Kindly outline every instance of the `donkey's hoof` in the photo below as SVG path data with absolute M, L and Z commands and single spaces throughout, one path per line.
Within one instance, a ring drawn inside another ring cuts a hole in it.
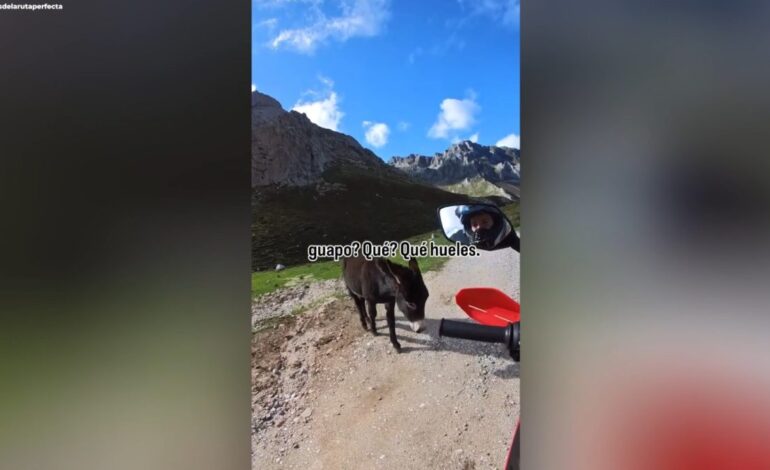
M 395 342 L 396 343 L 392 343 L 394 348 L 395 349 L 397 353 L 401 353 L 401 345 L 399 343 Z

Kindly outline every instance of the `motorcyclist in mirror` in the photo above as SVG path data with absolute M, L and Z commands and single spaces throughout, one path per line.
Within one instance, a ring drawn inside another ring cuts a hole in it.
M 492 207 L 485 205 L 465 205 L 457 207 L 456 214 L 462 224 L 464 230 L 455 234 L 451 238 L 456 241 L 465 241 L 455 237 L 463 237 L 472 244 L 484 250 L 491 250 L 510 246 L 518 252 L 520 251 L 520 241 L 519 237 L 499 211 Z

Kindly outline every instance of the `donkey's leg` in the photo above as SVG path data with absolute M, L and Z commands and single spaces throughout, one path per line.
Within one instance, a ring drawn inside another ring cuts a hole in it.
M 386 315 L 389 332 L 390 340 L 397 352 L 401 352 L 401 346 L 397 339 L 395 329 L 395 319 L 394 310 L 395 302 L 389 302 L 386 306 Z
M 376 303 L 372 301 L 367 300 L 366 303 L 369 315 L 371 330 L 372 334 L 376 336 L 377 335 L 375 318 L 376 320 Z
M 364 330 L 368 330 L 368 327 L 366 319 L 365 303 L 364 299 L 357 296 L 350 292 L 350 294 L 353 299 L 358 311 L 360 319 L 361 324 Z

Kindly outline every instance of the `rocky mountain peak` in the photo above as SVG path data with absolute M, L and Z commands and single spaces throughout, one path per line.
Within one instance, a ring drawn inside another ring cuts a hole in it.
M 495 185 L 502 185 L 503 182 L 507 188 L 519 185 L 519 167 L 520 159 L 518 150 L 506 147 L 486 146 L 467 140 L 451 144 L 444 152 L 429 156 L 411 154 L 405 157 L 396 156 L 391 158 L 390 165 L 412 176 L 430 184 L 443 186 L 450 185 L 481 178 Z
M 464 140 L 459 142 L 454 143 L 449 147 L 448 152 L 457 153 L 468 153 L 476 151 L 483 149 L 483 146 L 472 141 L 468 140 Z
M 265 122 L 287 113 L 282 107 L 280 103 L 275 99 L 258 91 L 254 91 L 251 98 L 252 116 L 252 125 Z
M 268 95 L 262 93 L 258 91 L 253 91 L 252 96 L 251 103 L 252 107 L 263 108 L 278 108 L 283 109 L 280 103 L 274 98 Z
M 252 187 L 270 185 L 303 186 L 322 182 L 322 174 L 333 165 L 362 169 L 376 173 L 388 173 L 397 178 L 405 176 L 391 168 L 370 151 L 364 148 L 350 136 L 321 127 L 311 122 L 306 115 L 293 111 L 285 111 L 277 100 L 265 94 L 255 91 L 252 96 Z

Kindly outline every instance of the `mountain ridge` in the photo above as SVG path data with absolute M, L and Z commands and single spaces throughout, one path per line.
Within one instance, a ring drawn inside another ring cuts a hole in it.
M 291 186 L 302 186 L 321 182 L 324 171 L 334 164 L 350 165 L 377 173 L 389 174 L 395 178 L 401 177 L 371 151 L 361 146 L 352 136 L 320 127 L 312 122 L 305 114 L 294 111 L 285 111 L 278 101 L 256 90 L 252 95 L 252 187 L 276 184 Z
M 390 165 L 411 176 L 429 184 L 444 187 L 455 185 L 481 178 L 501 188 L 513 197 L 518 198 L 518 188 L 520 180 L 520 150 L 507 147 L 486 146 L 466 140 L 452 144 L 446 151 L 431 156 L 412 154 L 403 157 L 394 155 L 389 161 Z

